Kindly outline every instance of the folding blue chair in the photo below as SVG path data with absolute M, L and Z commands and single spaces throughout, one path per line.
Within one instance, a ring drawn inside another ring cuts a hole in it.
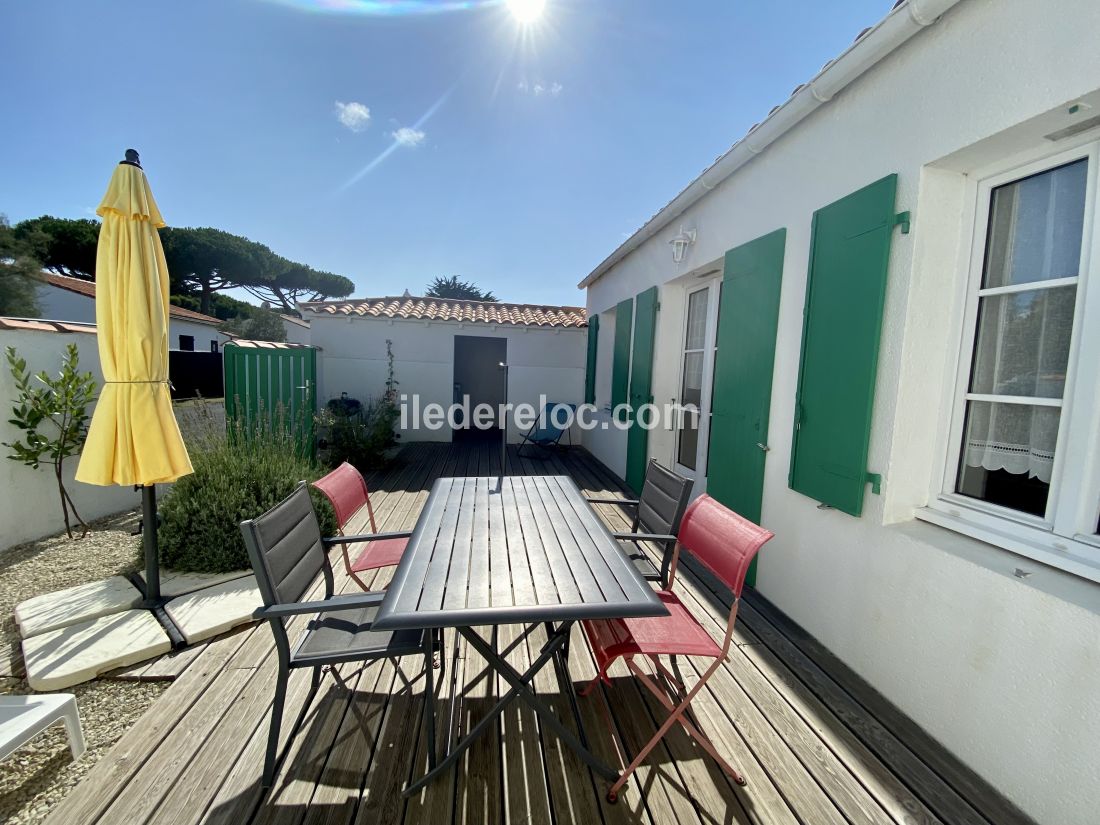
M 551 402 L 546 404 L 539 419 L 524 436 L 517 453 L 521 457 L 527 457 L 541 459 L 545 459 L 552 449 L 558 446 L 563 435 L 568 433 L 568 427 L 559 427 L 561 423 L 572 422 L 577 408 L 576 404 L 556 403 Z M 542 452 L 525 456 L 523 450 L 529 444 L 533 445 Z M 555 414 L 560 407 L 568 410 L 568 416 L 564 410 Z M 571 435 L 568 443 L 571 447 Z

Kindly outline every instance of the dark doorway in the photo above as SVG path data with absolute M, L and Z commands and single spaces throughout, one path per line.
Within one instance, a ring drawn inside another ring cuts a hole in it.
M 468 408 L 465 413 L 471 419 L 467 424 L 460 415 L 455 418 L 465 424 L 453 432 L 453 441 L 478 441 L 500 439 L 499 407 L 506 402 L 506 371 L 499 366 L 507 361 L 507 339 L 477 336 L 454 336 L 454 354 L 453 399 L 456 404 L 461 404 L 464 396 L 469 396 Z M 492 415 L 479 428 L 474 412 L 479 404 L 487 404 L 492 410 Z

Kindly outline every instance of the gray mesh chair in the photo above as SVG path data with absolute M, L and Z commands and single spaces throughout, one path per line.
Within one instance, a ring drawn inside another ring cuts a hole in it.
M 325 547 L 345 541 L 345 536 L 323 540 L 306 484 L 302 482 L 293 493 L 266 513 L 240 525 L 264 605 L 255 611 L 254 618 L 268 620 L 275 639 L 279 663 L 262 784 L 264 790 L 271 788 L 278 761 L 278 742 L 290 670 L 313 667 L 311 688 L 290 735 L 296 732 L 320 684 L 323 666 L 421 653 L 425 659 L 425 718 L 430 719 L 434 677 L 432 673 L 433 644 L 429 633 L 422 631 L 375 632 L 370 628 L 384 593 L 371 592 L 334 596 L 334 576 Z M 314 613 L 299 643 L 291 648 L 286 624 L 291 616 Z M 300 601 L 319 575 L 324 573 L 325 599 L 318 601 Z M 434 755 L 434 724 L 425 724 L 429 740 L 427 752 Z
M 647 467 L 640 496 L 636 501 L 616 498 L 588 499 L 589 503 L 612 504 L 623 506 L 633 510 L 634 516 L 630 532 L 612 534 L 616 538 L 627 543 L 627 553 L 646 580 L 661 582 L 662 586 L 667 586 L 669 569 L 678 531 L 692 491 L 693 482 L 651 460 Z M 664 547 L 660 570 L 656 567 L 650 557 L 638 543 L 648 540 Z

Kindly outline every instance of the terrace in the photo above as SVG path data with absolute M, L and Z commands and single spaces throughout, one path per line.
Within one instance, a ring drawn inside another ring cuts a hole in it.
M 421 661 L 417 658 L 337 668 L 325 681 L 285 755 L 273 789 L 262 795 L 259 784 L 276 664 L 272 635 L 264 625 L 251 625 L 207 644 L 197 655 L 153 662 L 148 675 L 163 678 L 167 663 L 174 669 L 172 685 L 56 809 L 47 821 L 53 825 L 105 823 L 432 823 L 726 823 L 955 823 L 1005 825 L 1030 821 L 762 598 L 747 591 L 737 626 L 734 652 L 693 704 L 702 727 L 749 782 L 737 788 L 678 727 L 671 732 L 638 772 L 617 804 L 605 802 L 605 786 L 524 707 L 510 704 L 492 733 L 477 742 L 454 771 L 407 801 L 400 791 L 427 763 L 421 725 Z M 409 444 L 389 471 L 369 479 L 380 530 L 412 529 L 436 477 L 501 474 L 499 449 L 482 445 Z M 617 765 L 608 717 L 629 750 L 653 735 L 657 708 L 622 667 L 605 690 L 579 702 L 593 749 Z M 448 633 L 446 678 L 438 707 L 454 707 L 455 732 L 466 730 L 501 693 L 505 683 L 461 640 Z M 545 462 L 520 458 L 512 446 L 503 469 L 510 474 L 569 474 L 589 497 L 626 496 L 624 485 L 581 448 L 561 451 Z M 681 570 L 680 591 L 713 635 L 720 635 L 726 610 L 701 576 Z M 575 684 L 592 677 L 595 666 L 582 639 L 574 640 L 569 669 Z M 552 675 L 542 670 L 533 687 L 567 720 L 567 705 Z M 308 675 L 298 672 L 291 679 L 285 719 L 294 720 L 308 688 Z M 619 506 L 602 505 L 598 512 L 613 530 L 628 527 Z M 518 659 L 528 660 L 539 643 L 538 632 L 518 648 Z M 336 563 L 337 592 L 357 590 Z M 384 568 L 371 583 L 374 590 L 385 586 L 393 568 Z M 515 628 L 501 627 L 501 644 L 514 637 Z

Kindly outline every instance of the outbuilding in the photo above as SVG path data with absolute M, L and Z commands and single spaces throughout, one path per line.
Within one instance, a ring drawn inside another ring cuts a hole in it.
M 405 413 L 401 429 L 405 441 L 443 441 L 499 434 L 500 421 L 495 411 L 503 404 L 529 404 L 536 410 L 544 402 L 581 404 L 584 394 L 587 325 L 585 308 L 404 296 L 303 303 L 299 306 L 310 327 L 312 345 L 319 349 L 318 388 L 320 405 L 346 394 L 363 402 L 382 396 L 387 382 L 388 350 L 392 352 L 394 376 Z M 428 427 L 423 414 L 430 404 L 447 410 L 467 397 L 469 410 L 487 403 L 495 412 L 480 433 L 459 426 Z M 514 419 L 508 416 L 508 440 L 516 442 L 522 434 Z

